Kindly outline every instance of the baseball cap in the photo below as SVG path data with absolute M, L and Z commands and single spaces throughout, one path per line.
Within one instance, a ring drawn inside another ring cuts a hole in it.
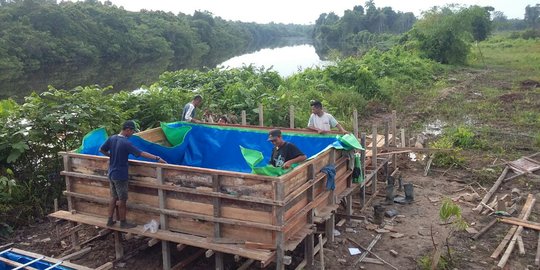
M 277 139 L 277 137 L 281 136 L 281 131 L 278 129 L 274 129 L 269 132 L 268 141 L 272 141 L 276 139 Z
M 122 129 L 126 129 L 128 128 L 134 130 L 135 132 L 139 132 L 140 131 L 139 126 L 134 120 L 129 120 L 125 122 L 124 123 Z

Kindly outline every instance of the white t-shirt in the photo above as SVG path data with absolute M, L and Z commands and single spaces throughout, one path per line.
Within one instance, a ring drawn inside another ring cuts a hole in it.
M 308 123 L 308 127 L 312 127 L 326 131 L 329 131 L 337 125 L 338 123 L 337 121 L 331 114 L 324 112 L 322 116 L 318 116 L 318 115 L 312 113 L 309 119 Z

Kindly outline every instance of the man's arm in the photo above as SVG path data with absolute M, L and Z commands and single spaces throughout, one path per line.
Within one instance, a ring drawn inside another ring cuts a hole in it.
M 336 126 L 340 131 L 341 133 L 345 134 L 350 133 L 344 129 L 338 122 L 336 125 Z
M 110 153 L 108 151 L 104 151 L 104 150 L 100 148 L 99 151 L 104 155 L 110 157 Z
M 154 160 L 160 163 L 168 163 L 160 157 L 143 151 L 143 152 L 140 153 L 140 156 L 150 159 Z
M 294 158 L 284 163 L 282 167 L 285 169 L 291 168 L 290 167 L 291 165 L 297 163 L 304 161 L 307 159 L 306 155 L 301 155 Z

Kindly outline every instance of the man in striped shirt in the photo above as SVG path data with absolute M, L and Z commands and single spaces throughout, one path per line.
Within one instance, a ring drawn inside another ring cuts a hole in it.
M 200 123 L 201 121 L 195 118 L 196 114 L 196 108 L 200 106 L 202 102 L 202 96 L 198 95 L 196 95 L 191 102 L 187 103 L 184 107 L 181 118 L 181 121 Z

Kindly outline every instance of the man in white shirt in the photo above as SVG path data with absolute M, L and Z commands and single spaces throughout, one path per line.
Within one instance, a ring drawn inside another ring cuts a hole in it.
M 201 121 L 195 118 L 196 112 L 196 108 L 199 107 L 202 102 L 202 98 L 200 95 L 196 95 L 191 102 L 187 103 L 184 107 L 181 118 L 181 121 L 200 123 Z
M 311 105 L 312 114 L 311 115 L 308 122 L 308 129 L 316 131 L 320 134 L 323 134 L 331 131 L 331 128 L 337 127 L 341 133 L 348 133 L 337 121 L 331 114 L 324 112 L 321 101 L 312 101 L 310 105 Z

